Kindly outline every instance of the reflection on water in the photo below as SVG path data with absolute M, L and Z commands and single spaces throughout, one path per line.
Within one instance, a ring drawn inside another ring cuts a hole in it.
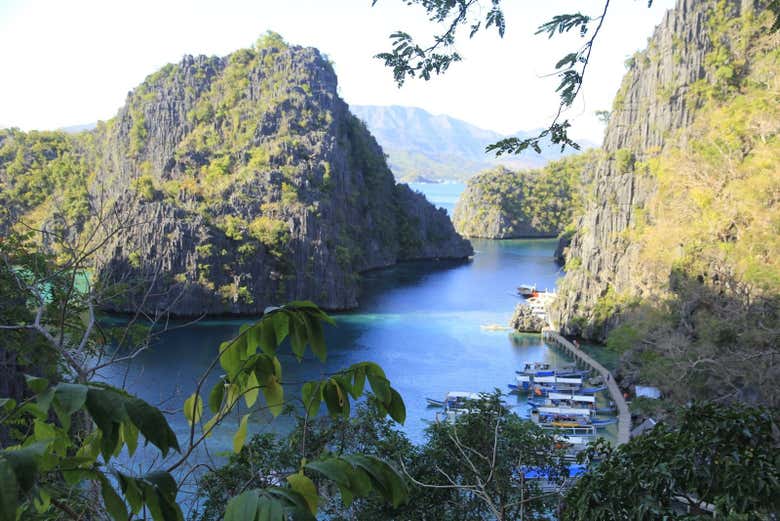
M 514 371 L 527 361 L 560 362 L 560 355 L 548 348 L 537 335 L 521 335 L 482 329 L 483 324 L 507 324 L 518 300 L 513 288 L 522 283 L 535 283 L 540 287 L 553 287 L 560 274 L 552 258 L 555 242 L 550 240 L 481 241 L 473 241 L 476 253 L 472 261 L 462 263 L 404 263 L 389 269 L 364 274 L 360 308 L 355 311 L 336 315 L 337 326 L 326 330 L 329 355 L 325 365 L 309 357 L 300 364 L 288 355 L 283 361 L 288 393 L 295 393 L 303 381 L 317 378 L 356 362 L 370 360 L 380 364 L 403 397 L 407 407 L 407 419 L 404 429 L 413 440 L 420 441 L 433 412 L 426 407 L 425 396 L 440 398 L 450 390 L 479 391 L 506 390 L 507 384 L 514 381 Z M 167 409 L 180 410 L 184 400 L 192 391 L 200 375 L 214 357 L 219 343 L 237 333 L 243 320 L 206 320 L 192 326 L 166 333 L 151 350 L 142 354 L 129 367 L 116 367 L 104 376 L 111 382 L 120 383 L 128 368 L 127 388 L 145 399 Z M 229 449 L 235 424 L 235 419 L 219 429 L 210 441 L 210 448 L 216 452 Z M 252 417 L 251 430 L 288 428 L 291 419 L 279 418 L 270 423 L 270 416 L 261 413 Z M 181 413 L 169 417 L 178 435 L 184 437 L 189 430 Z M 523 414 L 525 405 L 518 402 L 518 412 Z M 215 381 L 219 373 L 211 375 L 209 385 Z

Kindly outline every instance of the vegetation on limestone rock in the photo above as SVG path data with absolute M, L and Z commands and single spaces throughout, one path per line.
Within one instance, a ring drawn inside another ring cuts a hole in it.
M 697 4 L 705 22 L 700 25 L 703 44 L 704 77 L 687 84 L 683 78 L 674 86 L 676 100 L 638 111 L 662 116 L 668 103 L 686 103 L 680 123 L 674 123 L 657 143 L 654 134 L 646 144 L 619 118 L 636 108 L 637 93 L 627 89 L 625 107 L 617 107 L 617 119 L 624 128 L 609 130 L 620 146 L 607 160 L 607 177 L 597 177 L 600 195 L 586 211 L 587 217 L 574 241 L 574 253 L 561 288 L 564 325 L 568 330 L 606 339 L 607 345 L 623 353 L 621 371 L 626 383 L 645 382 L 660 386 L 672 399 L 681 402 L 699 398 L 756 402 L 778 407 L 780 369 L 777 347 L 780 342 L 780 243 L 777 236 L 780 219 L 780 179 L 777 168 L 780 158 L 779 35 L 766 30 L 775 18 L 766 10 L 743 9 L 739 3 L 722 1 Z M 653 44 L 634 66 L 640 71 L 658 66 Z M 643 83 L 631 75 L 627 81 L 641 90 Z M 664 42 L 670 35 L 661 33 L 654 41 Z M 672 66 L 686 67 L 685 59 Z M 591 221 L 598 229 L 586 229 Z
M 105 307 L 125 312 L 142 300 L 149 309 L 167 307 L 176 297 L 181 315 L 208 313 L 257 313 L 269 304 L 299 298 L 315 299 L 328 308 L 348 308 L 357 305 L 358 273 L 368 269 L 387 266 L 404 259 L 464 258 L 472 253 L 470 245 L 455 233 L 447 217 L 423 199 L 409 196 L 407 187 L 396 185 L 376 141 L 337 95 L 337 80 L 331 65 L 314 49 L 289 45 L 278 35 L 269 32 L 254 45 L 223 58 L 186 56 L 181 63 L 164 66 L 132 91 L 116 117 L 91 132 L 77 134 L 4 131 L 0 134 L 0 182 L 4 212 L 2 226 L 58 227 L 71 236 L 93 232 L 95 215 L 122 225 L 104 245 L 94 267 L 96 277 L 109 283 L 129 279 L 150 281 L 136 293 L 102 302 Z
M 456 230 L 464 236 L 499 239 L 529 237 L 554 237 L 563 232 L 581 211 L 586 191 L 585 173 L 598 154 L 595 150 L 551 162 L 542 169 L 514 172 L 502 167 L 482 173 L 470 179 L 455 208 L 453 219 Z

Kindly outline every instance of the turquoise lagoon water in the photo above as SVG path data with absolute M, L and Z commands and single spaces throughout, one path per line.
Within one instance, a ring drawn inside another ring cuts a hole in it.
M 317 378 L 359 361 L 371 360 L 380 364 L 403 397 L 407 407 L 407 420 L 403 428 L 413 441 L 422 441 L 427 423 L 435 413 L 426 406 L 425 397 L 441 398 L 450 390 L 479 391 L 506 390 L 506 385 L 514 380 L 514 371 L 527 361 L 562 361 L 561 355 L 544 344 L 538 335 L 517 335 L 504 331 L 487 331 L 480 326 L 495 324 L 506 325 L 519 298 L 512 291 L 519 283 L 530 282 L 552 288 L 560 274 L 552 258 L 555 242 L 551 240 L 474 241 L 475 257 L 466 263 L 405 263 L 389 269 L 365 273 L 359 310 L 335 315 L 337 327 L 327 328 L 328 361 L 323 365 L 311 357 L 299 363 L 287 355 L 283 360 L 287 392 L 297 392 L 301 382 Z M 180 411 L 184 401 L 215 354 L 220 343 L 236 334 L 243 320 L 204 320 L 194 325 L 168 332 L 150 349 L 126 366 L 116 366 L 103 375 L 109 382 L 126 387 L 146 400 L 174 412 L 168 418 L 181 440 L 187 437 L 188 427 Z M 282 417 L 272 420 L 269 415 L 261 412 L 251 417 L 250 430 L 254 432 L 266 429 L 286 430 L 292 420 Z M 237 418 L 231 418 L 209 441 L 210 449 L 217 452 L 229 449 Z M 517 412 L 524 413 L 525 406 L 519 402 Z M 210 383 L 218 377 L 218 373 L 211 376 Z
M 491 331 L 481 326 L 507 325 L 518 299 L 513 288 L 522 283 L 536 283 L 538 287 L 553 289 L 562 273 L 552 260 L 555 240 L 475 240 L 475 256 L 467 262 L 414 262 L 364 274 L 359 308 L 352 312 L 335 314 L 337 326 L 326 329 L 328 358 L 325 365 L 309 356 L 301 364 L 288 355 L 283 357 L 286 392 L 297 393 L 302 382 L 319 378 L 360 361 L 374 361 L 382 366 L 393 385 L 403 396 L 407 409 L 407 419 L 403 429 L 414 442 L 421 442 L 435 411 L 427 407 L 425 397 L 441 398 L 449 391 L 490 392 L 497 388 L 507 391 L 507 384 L 514 381 L 514 370 L 531 361 L 569 362 L 564 356 L 543 343 L 539 335 L 519 335 L 504 331 Z M 190 431 L 180 410 L 200 376 L 216 354 L 219 343 L 235 335 L 246 319 L 202 320 L 194 325 L 168 332 L 150 349 L 127 365 L 114 367 L 102 376 L 111 383 L 126 386 L 130 391 L 170 412 L 169 421 L 183 442 Z M 413 188 L 425 191 L 430 200 L 450 211 L 463 185 L 449 184 L 418 184 Z M 208 444 L 210 456 L 228 450 L 240 416 L 236 414 L 217 429 Z M 273 420 L 266 412 L 259 411 L 250 418 L 250 432 L 272 430 L 283 432 L 291 427 L 293 419 L 282 416 Z M 524 399 L 510 397 L 510 402 L 520 415 L 528 414 Z M 220 376 L 218 371 L 207 379 L 211 385 Z
M 460 195 L 465 190 L 465 184 L 457 182 L 447 182 L 443 183 L 408 183 L 410 187 L 414 190 L 421 192 L 426 195 L 429 201 L 436 205 L 445 209 L 451 217 L 453 214 L 454 208 Z

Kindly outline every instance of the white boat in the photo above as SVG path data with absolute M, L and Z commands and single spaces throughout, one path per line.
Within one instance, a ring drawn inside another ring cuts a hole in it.
M 516 376 L 518 384 L 523 387 L 529 387 L 533 384 L 541 384 L 549 386 L 553 385 L 557 387 L 561 385 L 576 386 L 582 386 L 584 382 L 584 377 L 581 375 L 570 375 L 562 376 L 541 374 L 543 375 L 537 375 L 521 374 Z
M 582 395 L 571 393 L 550 392 L 548 395 L 548 399 L 552 401 L 565 401 L 577 403 L 583 403 L 596 404 L 596 397 L 593 395 Z
M 443 400 L 437 400 L 430 398 L 426 398 L 429 405 L 433 406 L 449 408 L 456 408 L 464 404 L 469 401 L 479 400 L 483 398 L 479 393 L 459 391 L 449 391 Z
M 562 406 L 551 405 L 547 406 L 541 406 L 536 408 L 541 415 L 553 416 L 551 415 L 560 416 L 573 416 L 580 417 L 578 416 L 589 417 L 595 413 L 595 409 L 588 407 L 578 407 Z

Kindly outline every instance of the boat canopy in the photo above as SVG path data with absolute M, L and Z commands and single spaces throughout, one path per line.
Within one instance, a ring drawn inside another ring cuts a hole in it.
M 580 395 L 568 393 L 563 393 L 551 392 L 547 395 L 549 399 L 555 401 L 565 400 L 573 402 L 590 403 L 596 403 L 596 397 L 591 395 Z

